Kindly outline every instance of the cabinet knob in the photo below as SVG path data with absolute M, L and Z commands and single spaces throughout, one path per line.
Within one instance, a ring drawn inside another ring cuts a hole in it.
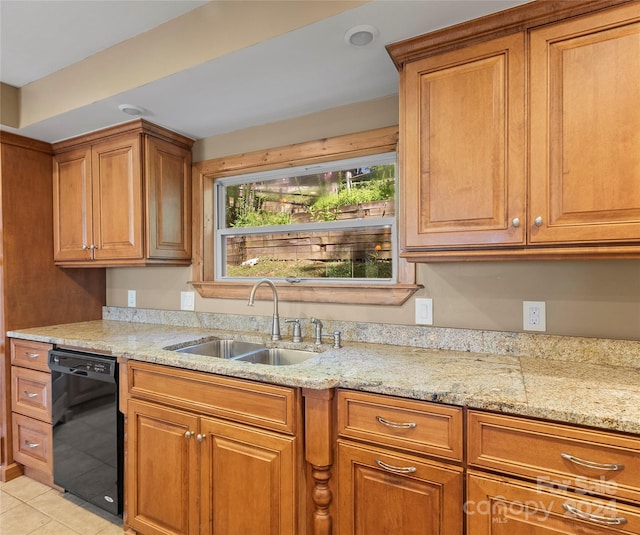
M 538 227 L 542 226 L 543 222 L 543 220 L 542 216 L 538 216 L 534 219 L 534 223 L 536 227 Z
M 193 432 L 187 431 L 186 431 L 184 435 L 186 439 L 190 439 L 194 434 Z
M 82 250 L 87 250 L 90 248 L 86 245 L 83 245 L 82 248 Z
M 204 434 L 198 434 L 196 437 L 196 438 L 198 442 L 202 442 L 206 437 L 206 435 Z
M 519 227 L 521 223 L 519 218 L 518 217 L 514 217 L 512 220 L 512 225 L 514 228 L 518 228 Z

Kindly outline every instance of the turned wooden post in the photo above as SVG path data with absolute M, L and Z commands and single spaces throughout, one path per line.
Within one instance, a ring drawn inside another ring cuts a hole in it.
M 332 535 L 332 520 L 330 509 L 333 497 L 329 485 L 333 460 L 332 435 L 332 413 L 334 390 L 321 390 L 303 389 L 303 394 L 305 401 L 305 459 L 311 466 L 314 487 L 312 491 L 312 497 L 314 505 L 313 520 L 313 535 Z

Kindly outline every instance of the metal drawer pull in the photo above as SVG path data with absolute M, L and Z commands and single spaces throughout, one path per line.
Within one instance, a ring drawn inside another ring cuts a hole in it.
M 564 459 L 581 466 L 589 468 L 594 469 L 609 471 L 620 471 L 624 469 L 624 464 L 605 464 L 581 459 L 569 454 L 565 453 L 560 453 L 560 456 Z
M 34 359 L 39 358 L 40 354 L 39 353 L 35 353 L 27 352 L 25 351 L 26 358 L 27 357 L 31 359 Z
M 402 423 L 390 421 L 380 416 L 376 416 L 377 421 L 389 427 L 405 429 L 415 428 L 417 424 L 413 422 Z
M 592 522 L 593 523 L 601 525 L 622 525 L 627 523 L 627 519 L 624 517 L 607 517 L 583 512 L 568 503 L 564 503 L 563 508 L 568 512 L 580 519 Z
M 35 448 L 40 446 L 40 444 L 38 443 L 28 442 L 30 441 L 26 440 L 25 439 L 24 444 L 27 448 Z
M 38 394 L 36 393 L 29 392 L 25 390 L 24 389 L 23 393 L 26 397 L 30 398 L 34 398 L 37 397 Z
M 186 439 L 190 439 L 194 434 L 194 433 L 190 431 L 186 431 L 184 435 Z
M 206 437 L 206 435 L 204 434 L 198 434 L 196 437 L 197 440 L 200 444 Z
M 376 459 L 376 463 L 382 468 L 390 472 L 406 474 L 416 472 L 417 469 L 414 467 L 397 467 L 387 464 L 380 460 Z

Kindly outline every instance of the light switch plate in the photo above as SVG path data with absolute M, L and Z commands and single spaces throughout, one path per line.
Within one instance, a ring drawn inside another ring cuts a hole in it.
M 415 323 L 419 325 L 433 325 L 433 300 L 430 298 L 415 298 Z
M 191 291 L 182 291 L 180 296 L 181 298 L 180 302 L 180 306 L 181 310 L 190 311 L 195 311 L 195 293 Z

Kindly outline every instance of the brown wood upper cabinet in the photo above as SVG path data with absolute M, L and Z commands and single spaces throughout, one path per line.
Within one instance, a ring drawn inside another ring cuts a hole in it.
M 103 266 L 165 264 L 189 264 L 191 260 L 191 152 L 192 140 L 146 122 L 139 120 L 124 125 L 59 143 L 54 145 L 53 187 L 54 207 L 54 261 L 63 266 Z
M 400 196 L 401 256 L 414 260 L 574 257 L 640 257 L 640 106 L 640 1 L 536 2 L 387 47 L 400 72 L 400 112 L 402 192 Z

